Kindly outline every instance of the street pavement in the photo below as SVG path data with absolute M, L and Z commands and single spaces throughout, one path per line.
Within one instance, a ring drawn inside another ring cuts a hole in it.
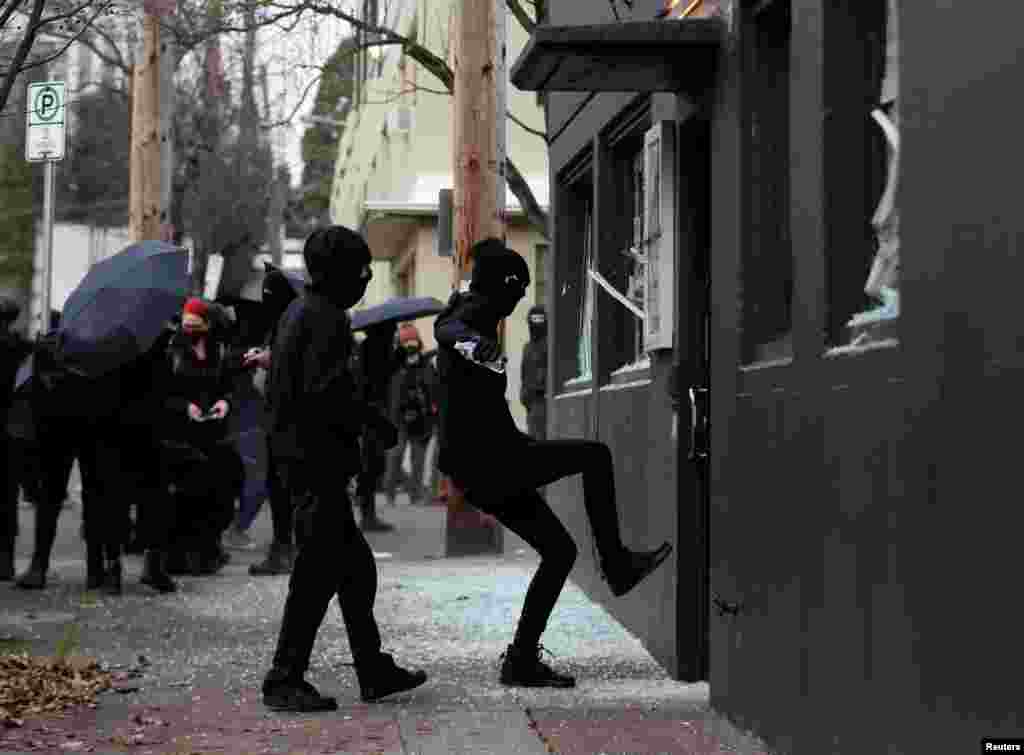
M 217 577 L 181 577 L 177 594 L 161 597 L 138 583 L 141 558 L 126 557 L 125 595 L 116 598 L 84 591 L 83 545 L 79 539 L 80 506 L 64 510 L 48 590 L 28 593 L 0 582 L 0 652 L 16 650 L 51 656 L 58 647 L 93 658 L 119 673 L 118 690 L 101 694 L 96 708 L 81 708 L 53 718 L 26 720 L 24 727 L 0 730 L 0 754 L 49 752 L 222 754 L 291 753 L 375 753 L 432 755 L 436 753 L 650 753 L 767 755 L 768 750 L 752 736 L 736 729 L 710 709 L 708 685 L 674 682 L 623 627 L 570 583 L 562 595 L 543 640 L 555 666 L 578 676 L 575 690 L 506 689 L 497 682 L 499 657 L 509 642 L 537 557 L 508 532 L 503 556 L 444 559 L 444 508 L 401 505 L 396 506 L 379 505 L 381 517 L 398 525 L 395 533 L 371 534 L 380 576 L 376 611 L 386 648 L 402 664 L 426 669 L 431 679 L 425 687 L 374 705 L 360 703 L 340 611 L 332 607 L 319 636 L 308 678 L 324 693 L 338 696 L 337 713 L 300 715 L 269 712 L 260 704 L 259 685 L 273 651 L 287 581 L 286 577 L 250 578 L 246 568 L 263 553 L 232 551 L 233 560 Z M 22 533 L 18 543 L 18 571 L 27 566 L 32 542 L 32 510 L 20 509 Z M 265 509 L 251 531 L 258 543 L 270 540 L 269 516 Z

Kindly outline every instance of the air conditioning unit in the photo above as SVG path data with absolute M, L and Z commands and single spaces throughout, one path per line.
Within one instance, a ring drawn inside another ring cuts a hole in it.
M 413 125 L 413 110 L 411 106 L 405 105 L 398 105 L 391 109 L 388 114 L 387 121 L 387 129 L 389 134 L 402 134 L 407 135 L 412 131 Z

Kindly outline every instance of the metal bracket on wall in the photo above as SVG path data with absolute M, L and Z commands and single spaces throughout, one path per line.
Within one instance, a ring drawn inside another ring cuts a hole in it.
M 724 599 L 717 595 L 714 595 L 712 602 L 719 616 L 738 616 L 745 612 L 745 605 L 741 602 L 731 602 Z
M 690 443 L 689 461 L 708 461 L 710 454 L 710 425 L 708 413 L 709 403 L 709 389 L 705 387 L 691 386 L 688 390 L 691 414 Z

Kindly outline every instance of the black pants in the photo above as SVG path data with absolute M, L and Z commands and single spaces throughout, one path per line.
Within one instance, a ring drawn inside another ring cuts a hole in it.
M 503 455 L 502 459 L 515 473 L 478 475 L 479 482 L 466 482 L 466 498 L 474 506 L 490 514 L 538 552 L 542 560 L 529 586 L 514 643 L 521 648 L 535 647 L 547 625 L 551 613 L 578 554 L 577 546 L 568 532 L 537 490 L 562 478 L 583 473 L 585 507 L 599 555 L 603 559 L 615 558 L 622 548 L 615 494 L 614 468 L 609 448 L 601 442 L 581 440 L 549 440 L 525 444 L 517 451 Z
M 355 666 L 375 663 L 380 653 L 381 639 L 373 611 L 377 588 L 377 567 L 372 551 L 355 520 L 343 478 L 333 469 L 300 468 L 289 464 L 283 476 L 295 502 L 294 516 L 297 551 L 290 580 L 277 647 L 273 661 L 275 672 L 291 675 L 302 675 L 307 670 L 316 636 L 332 598 L 337 597 L 347 632 Z
M 161 505 L 153 508 L 146 516 L 149 531 L 146 541 L 147 547 L 165 550 L 175 546 L 190 550 L 201 550 L 209 544 L 218 542 L 223 531 L 229 526 L 234 514 L 234 505 L 244 482 L 244 470 L 240 457 L 231 443 L 225 441 L 194 448 L 183 444 L 164 445 L 160 451 Z
M 292 497 L 282 481 L 278 463 L 274 457 L 269 432 L 266 437 L 267 471 L 267 491 L 271 512 L 273 539 L 275 543 L 282 545 L 290 545 L 293 541 L 293 504 Z
M 0 457 L 0 473 L 3 477 L 0 481 L 0 536 L 0 551 L 13 552 L 15 542 L 18 532 L 18 471 L 21 467 L 21 462 L 18 441 L 4 434 L 0 438 L 2 438 L 2 457 Z
M 113 558 L 119 556 L 128 534 L 128 504 L 119 483 L 123 469 L 119 442 L 102 428 L 90 423 L 69 420 L 48 422 L 39 427 L 38 446 L 41 491 L 35 512 L 36 531 L 32 565 L 44 571 L 48 568 L 60 513 L 65 502 L 73 463 L 78 459 L 82 485 L 83 526 L 85 540 L 98 552 Z

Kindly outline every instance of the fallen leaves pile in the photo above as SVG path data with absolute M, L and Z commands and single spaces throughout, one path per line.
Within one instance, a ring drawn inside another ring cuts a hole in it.
M 15 728 L 23 725 L 22 719 L 26 716 L 60 712 L 69 707 L 83 705 L 95 706 L 96 695 L 113 687 L 114 675 L 101 669 L 94 659 L 75 656 L 59 658 L 18 655 L 0 655 L 0 728 Z

